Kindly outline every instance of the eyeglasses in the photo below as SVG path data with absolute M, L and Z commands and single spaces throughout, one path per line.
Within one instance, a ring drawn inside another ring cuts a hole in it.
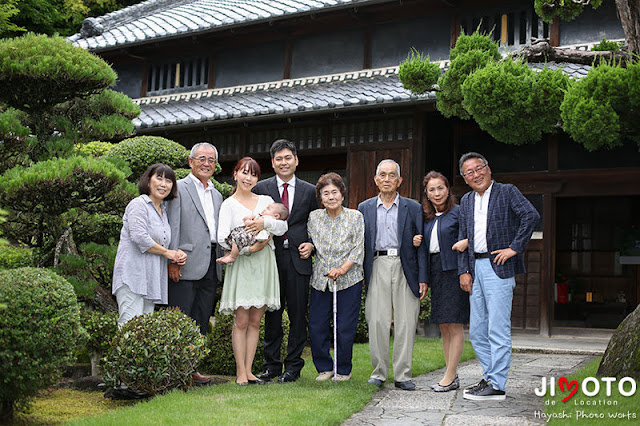
M 209 157 L 201 156 L 195 158 L 191 158 L 201 164 L 209 163 L 214 164 L 217 162 L 217 159 L 213 157 Z
M 482 165 L 484 166 L 480 166 L 472 170 L 467 171 L 467 172 L 462 174 L 463 177 L 470 177 L 474 175 L 475 174 L 481 174 L 488 165 L 486 164 Z

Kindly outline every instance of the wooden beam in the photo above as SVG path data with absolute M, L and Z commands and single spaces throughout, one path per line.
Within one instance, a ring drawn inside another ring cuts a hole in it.
M 560 18 L 556 17 L 551 24 L 549 29 L 550 41 L 550 45 L 553 47 L 558 47 L 560 44 L 559 40 L 560 34 L 560 28 L 559 19 Z
M 546 192 L 543 196 L 543 210 L 542 214 L 543 226 L 543 235 L 541 257 L 541 264 L 540 295 L 541 299 L 540 308 L 540 334 L 544 336 L 549 336 L 551 332 L 551 325 L 553 317 L 553 288 L 555 281 L 556 227 L 556 203 L 553 194 Z
M 283 79 L 291 79 L 291 74 L 293 50 L 293 45 L 292 40 L 290 37 L 286 39 L 285 44 L 283 75 Z
M 372 66 L 372 33 L 371 26 L 367 25 L 364 31 L 363 50 L 363 64 L 362 69 L 370 69 Z

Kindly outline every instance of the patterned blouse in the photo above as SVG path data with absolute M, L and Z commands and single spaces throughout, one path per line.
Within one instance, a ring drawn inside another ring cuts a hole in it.
M 325 276 L 332 268 L 339 268 L 347 259 L 355 263 L 347 273 L 338 277 L 337 282 L 337 289 L 342 290 L 350 287 L 363 280 L 364 238 L 364 220 L 362 214 L 356 210 L 344 208 L 334 220 L 327 214 L 326 209 L 318 209 L 310 213 L 308 223 L 308 233 L 316 251 L 311 280 L 311 286 L 318 291 L 325 291 L 332 280 Z

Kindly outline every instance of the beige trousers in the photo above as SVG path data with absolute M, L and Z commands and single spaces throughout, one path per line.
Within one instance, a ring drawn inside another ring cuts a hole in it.
M 388 375 L 390 331 L 392 318 L 394 325 L 393 370 L 395 381 L 400 382 L 411 380 L 412 358 L 416 328 L 419 311 L 419 299 L 411 292 L 403 272 L 400 257 L 380 256 L 374 258 L 372 274 L 365 304 L 365 311 L 369 332 L 370 355 L 374 369 L 370 377 L 385 381 Z

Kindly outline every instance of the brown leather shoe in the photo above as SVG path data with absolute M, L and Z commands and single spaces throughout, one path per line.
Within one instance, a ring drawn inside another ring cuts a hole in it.
M 199 373 L 199 372 L 195 372 L 192 374 L 192 378 L 195 384 L 207 384 L 211 381 L 211 377 Z

